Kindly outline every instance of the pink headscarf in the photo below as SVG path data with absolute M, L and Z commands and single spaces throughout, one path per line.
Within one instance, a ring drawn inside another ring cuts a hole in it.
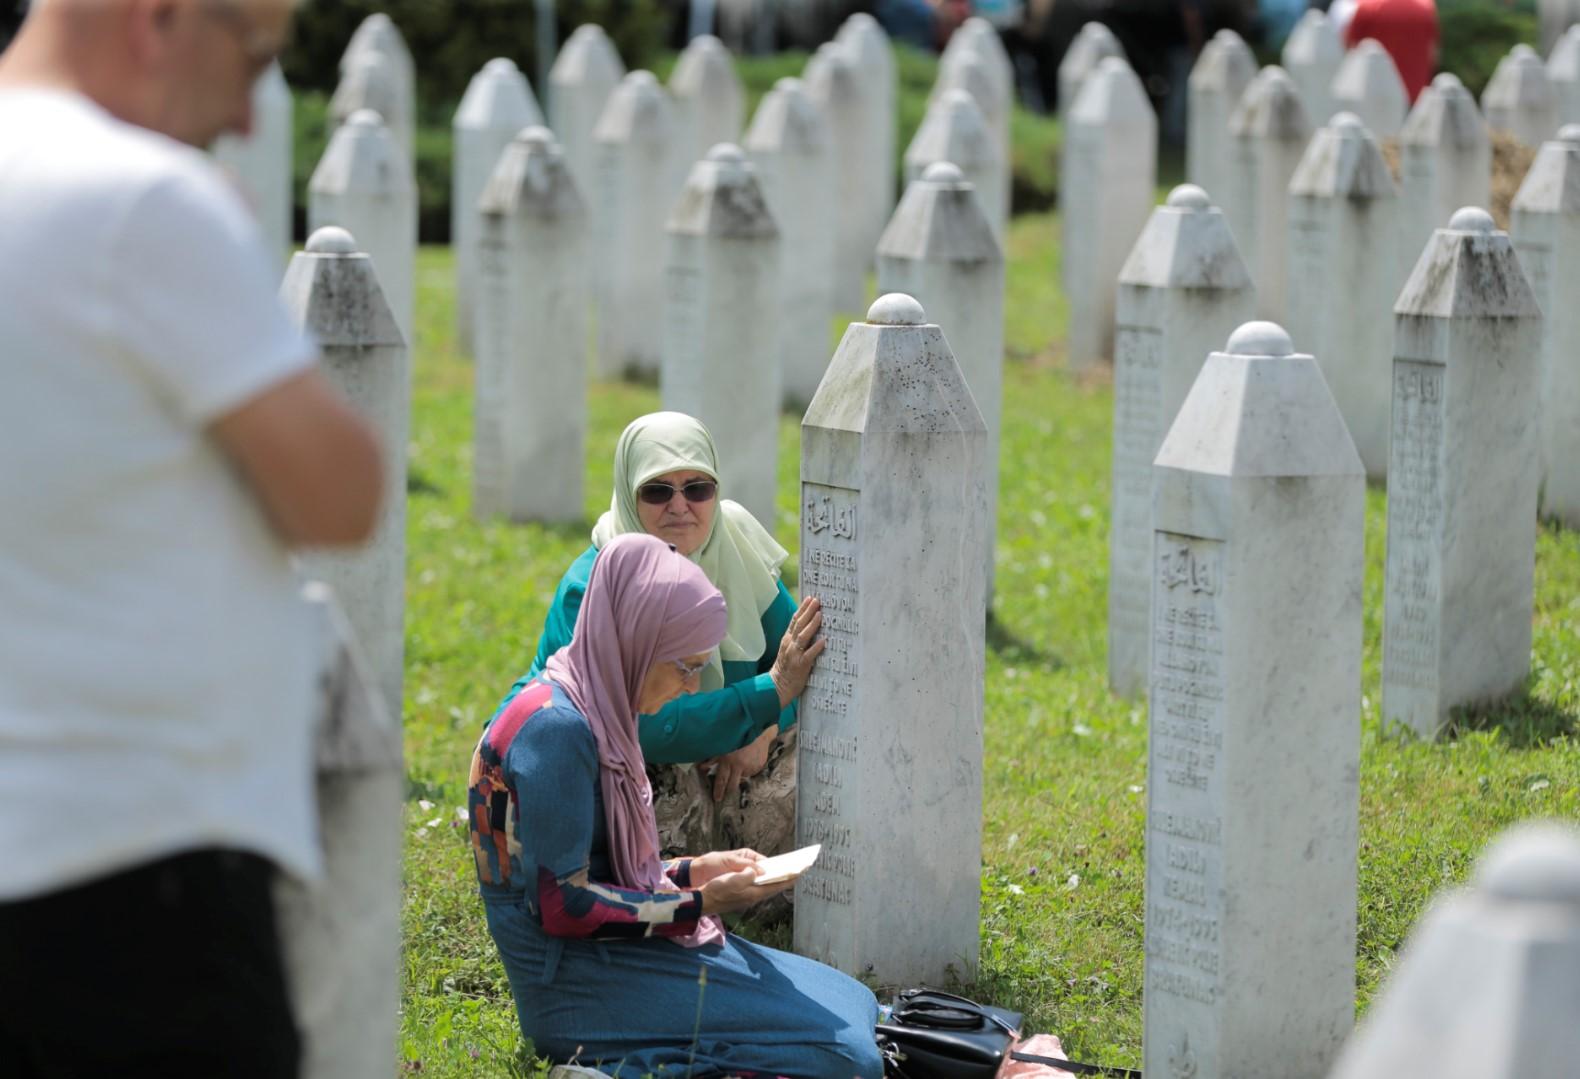
M 726 602 L 701 569 L 670 545 L 652 535 L 634 533 L 617 536 L 603 546 L 596 558 L 570 644 L 549 657 L 544 674 L 561 689 L 590 724 L 597 747 L 611 861 L 615 885 L 654 892 L 676 890 L 659 862 L 656 820 L 637 730 L 636 703 L 646 675 L 654 663 L 709 651 L 723 639 L 727 626 Z M 709 915 L 689 936 L 670 938 L 690 948 L 723 939 L 721 920 Z

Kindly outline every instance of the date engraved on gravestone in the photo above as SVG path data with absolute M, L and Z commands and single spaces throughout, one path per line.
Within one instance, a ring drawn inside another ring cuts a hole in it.
M 1165 432 L 1162 411 L 1162 334 L 1158 328 L 1138 325 L 1123 325 L 1117 330 L 1115 374 L 1115 427 L 1117 434 L 1114 447 L 1113 524 L 1117 547 L 1113 570 L 1116 578 L 1110 615 L 1115 630 L 1129 639 L 1144 639 L 1149 608 L 1147 578 L 1150 549 L 1152 478 L 1152 461 Z
M 799 708 L 799 842 L 824 844 L 818 860 L 798 884 L 797 901 L 818 900 L 840 905 L 850 905 L 857 868 L 850 847 L 858 747 L 852 711 L 859 679 L 858 620 L 859 574 L 857 547 L 859 492 L 850 489 L 812 483 L 802 483 L 802 545 L 800 585 L 804 596 L 818 596 L 823 608 L 822 636 L 828 643 L 813 670 Z
M 1396 360 L 1394 367 L 1393 403 L 1388 509 L 1387 594 L 1385 606 L 1385 685 L 1408 689 L 1434 689 L 1437 684 L 1439 601 L 1441 553 L 1439 549 L 1443 512 L 1441 480 L 1444 427 L 1444 369 L 1441 365 L 1411 360 Z
M 1223 542 L 1158 531 L 1155 535 L 1150 692 L 1152 711 L 1149 747 L 1149 784 L 1151 791 L 1147 851 L 1147 988 L 1210 1006 L 1218 1000 L 1222 868 L 1221 763 L 1223 744 Z

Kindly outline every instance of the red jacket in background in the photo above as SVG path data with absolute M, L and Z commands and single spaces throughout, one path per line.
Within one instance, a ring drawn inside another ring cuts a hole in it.
M 1439 36 L 1437 12 L 1434 0 L 1360 0 L 1345 32 L 1345 46 L 1351 48 L 1368 37 L 1377 40 L 1393 58 L 1412 103 L 1432 78 Z

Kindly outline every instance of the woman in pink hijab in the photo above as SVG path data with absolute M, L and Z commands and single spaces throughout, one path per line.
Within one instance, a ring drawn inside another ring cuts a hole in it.
M 571 643 L 556 654 L 485 731 L 471 764 L 469 803 L 471 836 L 488 924 L 506 966 L 523 1034 L 539 1054 L 592 1066 L 609 1075 L 634 1077 L 680 1069 L 695 1077 L 754 1074 L 825 1079 L 881 1079 L 882 1063 L 874 1039 L 876 999 L 861 983 L 817 962 L 729 936 L 719 915 L 744 909 L 788 886 L 755 884 L 757 852 L 738 849 L 663 862 L 635 719 L 696 688 L 701 670 L 727 630 L 725 600 L 697 565 L 654 536 L 628 533 L 607 542 L 595 563 Z

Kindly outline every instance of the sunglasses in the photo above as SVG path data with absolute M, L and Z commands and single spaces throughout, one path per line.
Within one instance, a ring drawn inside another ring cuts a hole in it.
M 675 486 L 667 482 L 653 481 L 637 487 L 637 497 L 643 502 L 650 505 L 663 505 L 670 502 L 677 490 Z M 704 503 L 712 500 L 716 496 L 717 482 L 709 480 L 694 480 L 677 489 L 684 495 L 688 503 Z

